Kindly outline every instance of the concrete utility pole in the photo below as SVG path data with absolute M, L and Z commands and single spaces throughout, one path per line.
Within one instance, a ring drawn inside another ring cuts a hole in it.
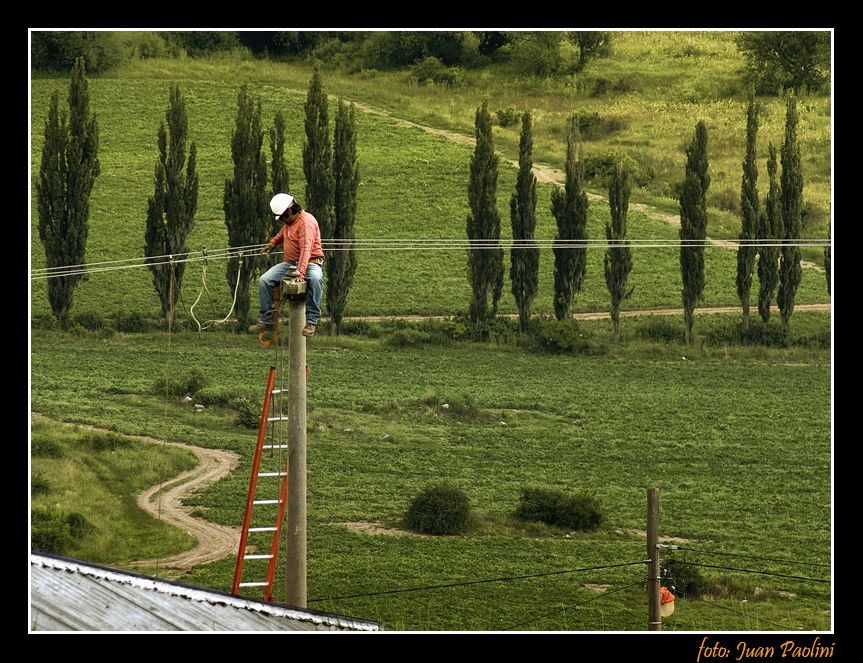
M 306 282 L 292 280 L 293 272 L 289 272 L 287 279 L 282 284 L 283 292 L 289 301 L 289 381 L 288 404 L 288 498 L 287 521 L 287 604 L 307 608 L 307 535 L 306 438 L 307 413 L 306 404 L 306 338 L 301 333 L 305 323 Z
M 660 565 L 658 544 L 659 540 L 659 492 L 657 488 L 647 488 L 647 550 L 649 562 L 648 569 L 647 585 L 649 616 L 648 631 L 661 631 L 660 592 Z

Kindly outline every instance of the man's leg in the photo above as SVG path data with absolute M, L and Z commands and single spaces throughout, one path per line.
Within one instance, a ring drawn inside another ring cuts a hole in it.
M 259 279 L 259 322 L 264 324 L 273 325 L 273 312 L 272 314 L 274 289 L 283 279 L 290 266 L 294 266 L 296 264 L 283 261 L 275 265 L 265 272 Z
M 309 263 L 307 267 L 305 278 L 307 285 L 306 312 L 306 324 L 315 326 L 319 323 L 321 311 L 321 305 L 323 290 L 323 272 L 321 266 L 314 263 Z

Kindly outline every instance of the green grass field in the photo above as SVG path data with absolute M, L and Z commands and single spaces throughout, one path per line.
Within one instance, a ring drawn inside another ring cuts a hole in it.
M 379 620 L 405 630 L 499 630 L 596 595 L 585 583 L 621 587 L 644 577 L 641 566 L 424 592 L 322 601 L 330 597 L 624 563 L 644 559 L 644 539 L 628 531 L 645 528 L 645 488 L 656 485 L 661 491 L 662 534 L 686 538 L 693 549 L 830 563 L 830 353 L 808 349 L 804 363 L 794 355 L 804 351 L 711 347 L 691 352 L 674 342 L 649 349 L 635 342 L 604 357 L 541 355 L 494 345 L 458 344 L 394 348 L 383 339 L 321 337 L 310 344 L 308 499 L 309 503 L 309 606 Z M 197 369 L 210 381 L 202 393 L 224 403 L 230 394 L 254 394 L 261 391 L 272 356 L 245 337 L 228 334 L 174 334 L 169 345 L 166 334 L 73 335 L 38 331 L 33 334 L 33 409 L 53 418 L 115 426 L 117 431 L 234 450 L 245 459 L 237 472 L 190 501 L 217 522 L 239 526 L 255 432 L 238 428 L 230 408 L 214 406 L 201 415 L 152 394 L 152 385 L 163 370 L 179 377 Z M 705 599 L 747 609 L 749 620 L 701 601 L 687 601 L 667 629 L 760 629 L 828 628 L 829 591 L 824 585 L 703 569 L 714 589 Z M 423 487 L 444 478 L 466 489 L 477 517 L 476 529 L 464 536 L 419 538 L 362 534 L 347 529 L 346 523 L 363 521 L 396 528 L 411 497 Z M 520 524 L 511 517 L 523 485 L 540 485 L 595 494 L 607 516 L 601 530 L 587 534 Z M 595 603 L 596 610 L 572 610 L 530 623 L 525 630 L 643 630 L 644 591 L 637 585 Z M 229 588 L 234 561 L 227 559 L 192 571 L 183 580 L 224 590 Z M 825 569 L 719 557 L 718 564 L 824 578 Z M 585 334 L 609 335 L 605 321 L 584 325 Z M 462 404 L 459 417 L 439 407 L 444 402 Z M 822 328 L 826 315 L 800 315 Z

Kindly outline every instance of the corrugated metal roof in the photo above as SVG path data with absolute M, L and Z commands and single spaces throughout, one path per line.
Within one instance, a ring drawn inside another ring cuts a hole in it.
M 69 631 L 375 631 L 382 628 L 373 622 L 260 601 L 187 586 L 130 572 L 107 568 L 72 559 L 37 553 L 30 555 L 31 630 Z

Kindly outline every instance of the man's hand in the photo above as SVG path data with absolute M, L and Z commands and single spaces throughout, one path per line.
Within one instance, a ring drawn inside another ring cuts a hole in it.
M 305 278 L 302 276 L 296 276 L 294 279 L 295 282 L 300 283 L 305 281 Z
M 261 255 L 265 255 L 271 253 L 274 247 L 271 244 L 267 244 L 261 251 Z

